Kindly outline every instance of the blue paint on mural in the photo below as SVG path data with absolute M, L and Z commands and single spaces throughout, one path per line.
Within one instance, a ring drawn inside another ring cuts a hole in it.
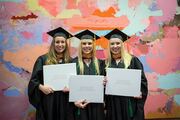
M 147 72 L 153 72 L 153 71 L 149 66 L 146 61 L 146 57 L 145 56 L 142 56 L 138 57 L 142 63 L 144 68 L 144 71 Z
M 179 95 L 175 95 L 174 98 L 175 102 L 179 105 L 180 105 L 180 93 Z
M 3 53 L 0 48 L 0 62 L 3 62 Z
M 166 89 L 170 89 L 179 88 L 180 84 L 180 73 L 171 73 L 173 74 L 168 74 L 163 76 L 159 75 L 158 78 L 159 88 Z
M 32 26 L 31 29 L 24 27 L 23 29 L 19 30 L 13 30 L 15 29 L 10 30 L 7 32 L 8 36 L 3 36 L 1 33 L 0 36 L 0 45 L 1 43 L 0 48 L 2 50 L 7 50 L 11 52 L 17 52 L 17 50 L 23 46 L 28 44 L 33 45 L 42 44 L 43 42 L 42 37 L 43 31 L 39 28 L 34 29 Z M 33 37 L 29 37 L 28 39 L 23 36 L 23 32 L 28 32 L 33 35 L 31 36 Z
M 154 11 L 158 10 L 157 3 L 155 1 L 149 6 L 149 10 Z
M 24 1 L 26 0 L 0 0 L 0 2 L 15 2 L 19 3 Z
M 15 96 L 19 96 L 20 94 L 20 92 L 16 89 L 8 89 L 6 90 L 2 93 L 6 96 L 12 96 L 10 97 Z
M 94 32 L 99 36 L 103 36 L 110 32 L 110 30 L 104 30 L 98 31 L 99 30 L 95 31 Z
M 28 96 L 28 88 L 25 88 L 25 92 L 24 90 L 26 96 L 27 94 Z
M 11 62 L 5 61 L 4 60 L 4 64 L 7 69 L 11 72 L 20 73 L 22 72 L 22 69 L 14 66 L 14 65 L 11 64 Z

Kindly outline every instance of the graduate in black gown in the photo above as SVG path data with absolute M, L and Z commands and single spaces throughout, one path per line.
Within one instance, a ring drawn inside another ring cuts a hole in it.
M 133 55 L 130 54 L 125 50 L 123 42 L 130 38 L 128 36 L 119 30 L 117 29 L 115 29 L 106 35 L 105 36 L 109 41 L 109 53 L 108 58 L 106 63 L 106 67 L 113 68 L 135 69 L 139 69 L 142 70 L 141 81 L 141 96 L 135 97 L 118 96 L 112 95 L 107 95 L 105 105 L 106 103 L 106 120 L 144 120 L 144 105 L 147 97 L 148 91 L 147 84 L 147 80 L 144 73 L 143 68 L 143 66 L 139 59 Z
M 65 86 L 64 90 L 60 91 L 55 91 L 50 87 L 43 84 L 43 66 L 45 65 L 58 64 L 62 64 L 69 63 L 70 58 L 69 56 L 69 52 L 67 43 L 67 39 L 71 37 L 72 37 L 72 35 L 61 27 L 60 27 L 48 32 L 49 35 L 53 37 L 48 53 L 38 57 L 34 65 L 34 66 L 31 78 L 28 85 L 28 94 L 30 103 L 36 108 L 36 120 L 73 120 L 72 114 L 71 113 L 71 109 L 68 101 L 69 93 L 67 88 Z
M 88 30 L 86 30 L 84 31 L 79 33 L 74 36 L 80 39 L 80 43 L 78 57 L 73 60 L 73 62 L 75 62 L 77 66 L 77 74 L 80 75 L 104 75 L 104 68 L 105 66 L 104 61 L 100 60 L 97 59 L 95 55 L 96 55 L 95 52 L 96 50 L 94 44 L 94 40 L 100 38 L 92 32 Z M 76 120 L 103 120 L 105 119 L 104 112 L 104 104 L 102 103 L 87 103 L 87 101 L 83 100 L 79 100 L 74 103 L 76 107 L 75 113 L 76 115 Z

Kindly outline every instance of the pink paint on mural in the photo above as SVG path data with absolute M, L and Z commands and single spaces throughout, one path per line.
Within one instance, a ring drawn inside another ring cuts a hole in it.
M 24 31 L 20 33 L 22 34 L 22 36 L 26 39 L 28 40 L 29 39 L 33 38 L 33 33 L 25 31 Z
M 47 43 L 48 41 L 48 37 L 50 37 L 46 34 L 48 33 L 43 33 L 42 35 L 42 39 L 44 43 Z
M 180 88 L 177 88 L 176 90 L 176 94 L 180 94 Z
M 39 0 L 38 3 L 39 1 L 39 5 L 46 9 L 52 16 L 55 16 L 59 14 L 63 9 L 64 1 L 62 0 Z
M 23 120 L 24 116 L 23 113 L 28 109 L 29 105 L 27 96 L 22 95 L 22 94 L 17 97 L 10 97 L 4 96 L 4 95 L 1 91 L 0 93 L 0 99 L 1 97 L 0 101 L 1 105 L 0 110 L 1 111 L 0 114 L 2 120 Z M 0 83 L 1 85 L 1 81 Z
M 96 53 L 96 57 L 99 59 L 106 59 L 105 52 L 104 50 L 97 50 Z
M 168 96 L 163 94 L 156 94 L 158 95 L 154 95 L 148 96 L 146 103 L 147 103 L 149 104 L 145 104 L 145 114 L 153 112 L 159 112 L 157 110 L 161 108 L 163 108 L 166 103 L 168 99 Z
M 0 67 L 0 77 L 1 75 L 0 82 L 0 101 L 1 105 L 0 110 L 1 111 L 0 113 L 1 119 L 6 120 L 13 120 L 11 119 L 18 120 L 22 120 L 24 117 L 23 113 L 28 109 L 29 105 L 28 99 L 26 95 L 25 94 L 25 89 L 26 91 L 28 81 L 23 80 L 20 76 L 14 73 L 9 71 L 2 65 Z M 5 93 L 9 90 L 15 90 L 19 93 L 14 94 L 10 94 L 10 96 L 9 97 L 7 93 Z
M 154 33 L 157 34 L 157 31 L 158 33 L 160 26 L 159 28 L 160 24 L 162 24 L 164 22 L 168 22 L 173 19 L 176 12 L 176 9 L 175 9 L 177 5 L 176 0 L 167 0 L 165 3 L 164 0 L 157 0 L 156 3 L 153 4 L 157 4 L 156 5 L 154 9 L 156 9 L 162 12 L 162 16 L 153 16 L 149 17 L 150 23 L 145 32 L 143 35 L 144 36 L 150 36 Z M 149 3 L 148 1 L 144 1 L 149 5 L 152 4 L 152 1 L 149 0 Z
M 137 56 L 146 55 L 149 51 L 149 46 L 145 44 L 140 43 L 140 38 L 136 36 L 131 36 L 131 37 L 126 43 L 125 41 L 125 45 L 129 52 Z
M 151 90 L 153 92 L 157 92 L 158 90 L 158 85 L 159 87 L 158 81 L 157 83 L 158 78 L 156 73 L 146 73 L 146 75 L 148 82 L 148 89 L 151 93 Z
M 155 17 L 157 23 L 158 21 L 158 23 L 161 22 L 167 22 L 173 19 L 176 12 L 176 9 L 175 9 L 177 5 L 177 1 L 175 0 L 165 0 L 167 1 L 161 0 L 157 0 L 157 6 L 159 10 L 162 10 L 163 14 L 163 15 L 159 17 Z
M 157 25 L 155 18 L 156 17 L 151 17 L 153 16 L 149 17 L 149 21 L 150 21 L 149 25 L 146 30 L 143 34 L 143 36 L 148 36 L 148 37 L 152 35 L 152 33 L 156 33 L 159 32 L 159 25 Z
M 98 0 L 81 0 L 79 1 L 77 6 L 80 11 L 82 15 L 82 17 L 87 17 L 92 14 L 97 7 L 96 2 Z
M 168 73 L 177 71 L 180 68 L 177 68 L 177 66 L 179 62 L 180 55 L 178 51 L 180 51 L 180 41 L 179 43 L 180 38 L 177 37 L 177 32 L 178 28 L 175 26 L 173 27 L 164 27 L 164 31 L 165 33 L 164 37 L 161 41 L 157 42 L 152 46 L 148 55 L 147 56 L 147 62 L 151 69 L 157 73 L 162 74 L 166 74 Z
M 143 0 L 130 0 L 128 1 L 128 5 L 131 9 L 132 6 L 134 8 L 139 5 L 142 1 Z
M 76 3 L 76 1 L 74 0 L 67 0 L 67 7 L 65 8 L 70 9 L 76 9 L 77 8 Z
M 137 43 L 136 46 L 134 53 L 134 54 L 138 56 L 142 55 L 146 55 L 149 51 L 149 46 L 145 44 Z
M 30 11 L 25 7 L 27 6 L 23 3 L 9 2 L 2 2 L 1 5 L 0 15 L 1 14 L 0 16 L 3 16 L 4 21 L 6 19 L 8 19 L 9 22 L 9 19 L 13 16 L 19 16 L 20 14 L 19 10 L 20 11 L 23 11 L 24 13 Z M 22 16 L 22 13 L 21 14 Z

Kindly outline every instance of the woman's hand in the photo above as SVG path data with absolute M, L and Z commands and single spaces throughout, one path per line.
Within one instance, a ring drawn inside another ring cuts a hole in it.
M 63 90 L 62 90 L 64 93 L 69 92 L 69 88 L 65 86 Z
M 104 76 L 103 85 L 105 86 L 107 82 L 107 78 L 108 77 Z
M 140 95 L 141 96 L 134 96 L 134 98 L 139 99 L 143 98 L 142 97 L 142 91 Z
M 43 93 L 47 95 L 54 92 L 52 88 L 48 86 L 40 84 L 39 87 L 39 88 Z
M 77 101 L 74 103 L 76 107 L 77 105 L 78 108 L 82 108 L 82 109 L 86 107 L 89 103 L 85 101 L 87 100 L 80 100 L 78 101 Z

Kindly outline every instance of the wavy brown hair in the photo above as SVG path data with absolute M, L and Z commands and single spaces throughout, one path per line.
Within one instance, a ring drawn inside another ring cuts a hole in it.
M 57 54 L 55 50 L 55 38 L 53 38 L 53 39 L 50 46 L 48 53 L 46 54 L 47 56 L 46 64 L 48 65 L 53 64 L 58 64 L 57 58 Z M 63 53 L 63 59 L 65 63 L 68 63 L 70 60 L 70 55 L 68 45 L 69 47 L 68 43 L 68 39 L 66 39 L 66 47 Z

